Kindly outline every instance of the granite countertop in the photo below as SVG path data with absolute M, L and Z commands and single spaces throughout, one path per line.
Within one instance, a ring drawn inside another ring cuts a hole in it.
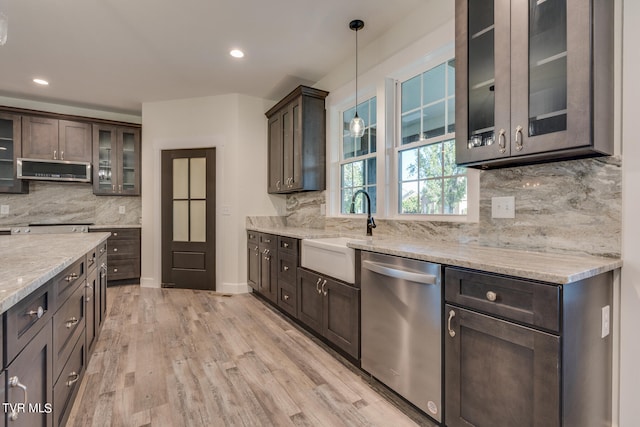
M 126 225 L 119 224 L 117 225 L 93 225 L 89 226 L 89 230 L 93 231 L 96 230 L 107 230 L 112 229 L 131 228 L 141 228 L 141 224 L 134 225 L 130 225 L 132 224 Z
M 71 233 L 67 234 L 44 234 L 0 236 L 0 313 L 4 312 L 61 272 L 67 267 L 104 241 L 109 237 L 110 233 Z
M 387 237 L 375 237 L 371 239 L 361 236 L 348 236 L 357 239 L 346 245 L 357 249 L 479 270 L 557 284 L 566 284 L 587 278 L 622 267 L 622 260 L 618 258 L 610 258 L 580 255 L 535 252 L 522 250 L 499 248 L 475 245 L 433 241 L 416 241 Z M 250 226 L 248 230 L 268 233 L 302 239 L 341 236 L 339 232 L 328 232 L 324 230 L 276 226 L 270 227 L 260 227 Z

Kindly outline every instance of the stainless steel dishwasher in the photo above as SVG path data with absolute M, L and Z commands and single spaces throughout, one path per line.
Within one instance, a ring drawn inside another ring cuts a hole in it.
M 363 369 L 436 420 L 441 422 L 442 396 L 441 305 L 442 301 L 441 266 L 437 264 L 368 252 L 362 252 L 361 264 L 361 365 Z

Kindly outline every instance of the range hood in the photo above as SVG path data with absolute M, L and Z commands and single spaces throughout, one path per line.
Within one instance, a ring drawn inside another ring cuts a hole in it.
M 87 162 L 80 162 L 56 160 L 28 159 L 26 158 L 17 158 L 17 179 L 34 180 L 59 181 L 76 182 L 91 182 L 91 163 Z

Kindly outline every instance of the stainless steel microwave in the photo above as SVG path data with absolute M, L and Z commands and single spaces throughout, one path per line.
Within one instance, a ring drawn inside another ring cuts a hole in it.
M 78 182 L 91 182 L 91 163 L 87 162 L 68 161 L 58 160 L 50 160 L 19 158 L 17 160 L 17 179 L 36 180 L 59 181 Z

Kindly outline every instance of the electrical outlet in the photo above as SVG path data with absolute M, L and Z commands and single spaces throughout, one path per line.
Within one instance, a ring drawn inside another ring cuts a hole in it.
M 0 214 L 4 215 L 8 215 L 10 211 L 10 206 L 8 205 L 0 205 Z
M 326 215 L 326 204 L 322 203 L 321 205 L 320 203 L 320 215 Z
M 124 214 L 126 213 L 126 209 L 125 206 L 119 206 L 119 214 Z
M 221 207 L 221 214 L 224 216 L 230 216 L 231 214 L 231 207 L 227 205 L 225 205 Z
M 511 196 L 505 197 L 492 197 L 491 201 L 492 203 L 492 218 L 515 218 L 515 197 Z
M 610 306 L 608 305 L 603 307 L 602 308 L 602 320 L 601 324 L 602 328 L 601 334 L 601 338 L 604 338 L 609 335 L 610 331 Z

